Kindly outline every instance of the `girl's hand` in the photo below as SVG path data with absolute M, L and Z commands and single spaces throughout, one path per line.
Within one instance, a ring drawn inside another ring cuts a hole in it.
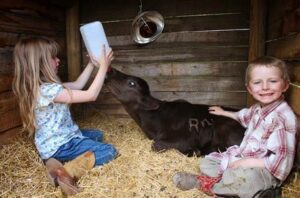
M 224 115 L 224 111 L 221 107 L 217 106 L 213 106 L 209 107 L 208 111 L 209 109 L 209 113 L 216 115 Z
M 113 52 L 111 48 L 109 48 L 109 52 L 107 53 L 106 54 L 106 49 L 104 44 L 102 47 L 102 54 L 99 58 L 93 57 L 90 58 L 90 61 L 94 66 L 99 68 L 100 66 L 105 68 L 107 69 L 109 65 L 110 65 L 112 60 L 114 59 L 113 54 Z

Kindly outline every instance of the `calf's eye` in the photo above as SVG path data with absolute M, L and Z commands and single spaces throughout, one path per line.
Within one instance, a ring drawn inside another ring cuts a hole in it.
M 135 82 L 131 81 L 128 82 L 129 87 L 135 87 Z

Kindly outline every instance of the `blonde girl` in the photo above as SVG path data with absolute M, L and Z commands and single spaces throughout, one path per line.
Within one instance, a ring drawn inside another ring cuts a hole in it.
M 95 165 L 101 165 L 115 158 L 117 151 L 112 145 L 101 142 L 103 135 L 101 131 L 95 130 L 81 130 L 73 120 L 69 108 L 69 104 L 87 102 L 96 100 L 103 85 L 107 70 L 113 58 L 113 52 L 110 50 L 107 54 L 103 46 L 103 55 L 98 59 L 91 57 L 89 62 L 78 78 L 72 82 L 62 83 L 57 75 L 60 61 L 57 56 L 59 52 L 59 46 L 53 39 L 41 37 L 21 39 L 14 48 L 14 59 L 15 69 L 13 85 L 13 90 L 19 102 L 20 113 L 23 125 L 23 130 L 28 132 L 34 136 L 35 145 L 41 158 L 45 161 L 49 159 L 55 159 L 61 162 L 72 160 L 87 151 L 93 152 L 95 159 Z M 87 90 L 82 90 L 90 77 L 94 67 L 98 68 L 95 78 Z

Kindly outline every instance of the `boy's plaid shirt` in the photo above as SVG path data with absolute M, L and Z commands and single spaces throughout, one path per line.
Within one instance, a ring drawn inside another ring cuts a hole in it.
M 248 109 L 243 109 L 237 113 L 240 123 L 247 128 L 244 138 L 240 146 L 236 145 L 228 148 L 225 152 L 221 153 L 214 152 L 208 155 L 207 157 L 221 160 L 220 173 L 221 175 L 231 162 L 232 162 L 242 158 L 259 158 L 264 159 L 265 166 L 273 176 L 282 181 L 284 181 L 292 169 L 294 159 L 296 140 L 297 122 L 296 117 L 292 110 L 284 100 L 283 97 L 277 101 L 265 107 L 261 108 L 259 104 L 254 105 Z

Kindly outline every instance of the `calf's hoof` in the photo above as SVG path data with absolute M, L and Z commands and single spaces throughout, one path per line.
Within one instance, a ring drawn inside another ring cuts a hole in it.
M 160 142 L 153 142 L 152 145 L 152 147 L 151 147 L 153 151 L 158 152 L 162 152 L 167 150 L 169 148 L 167 147 L 163 144 Z

